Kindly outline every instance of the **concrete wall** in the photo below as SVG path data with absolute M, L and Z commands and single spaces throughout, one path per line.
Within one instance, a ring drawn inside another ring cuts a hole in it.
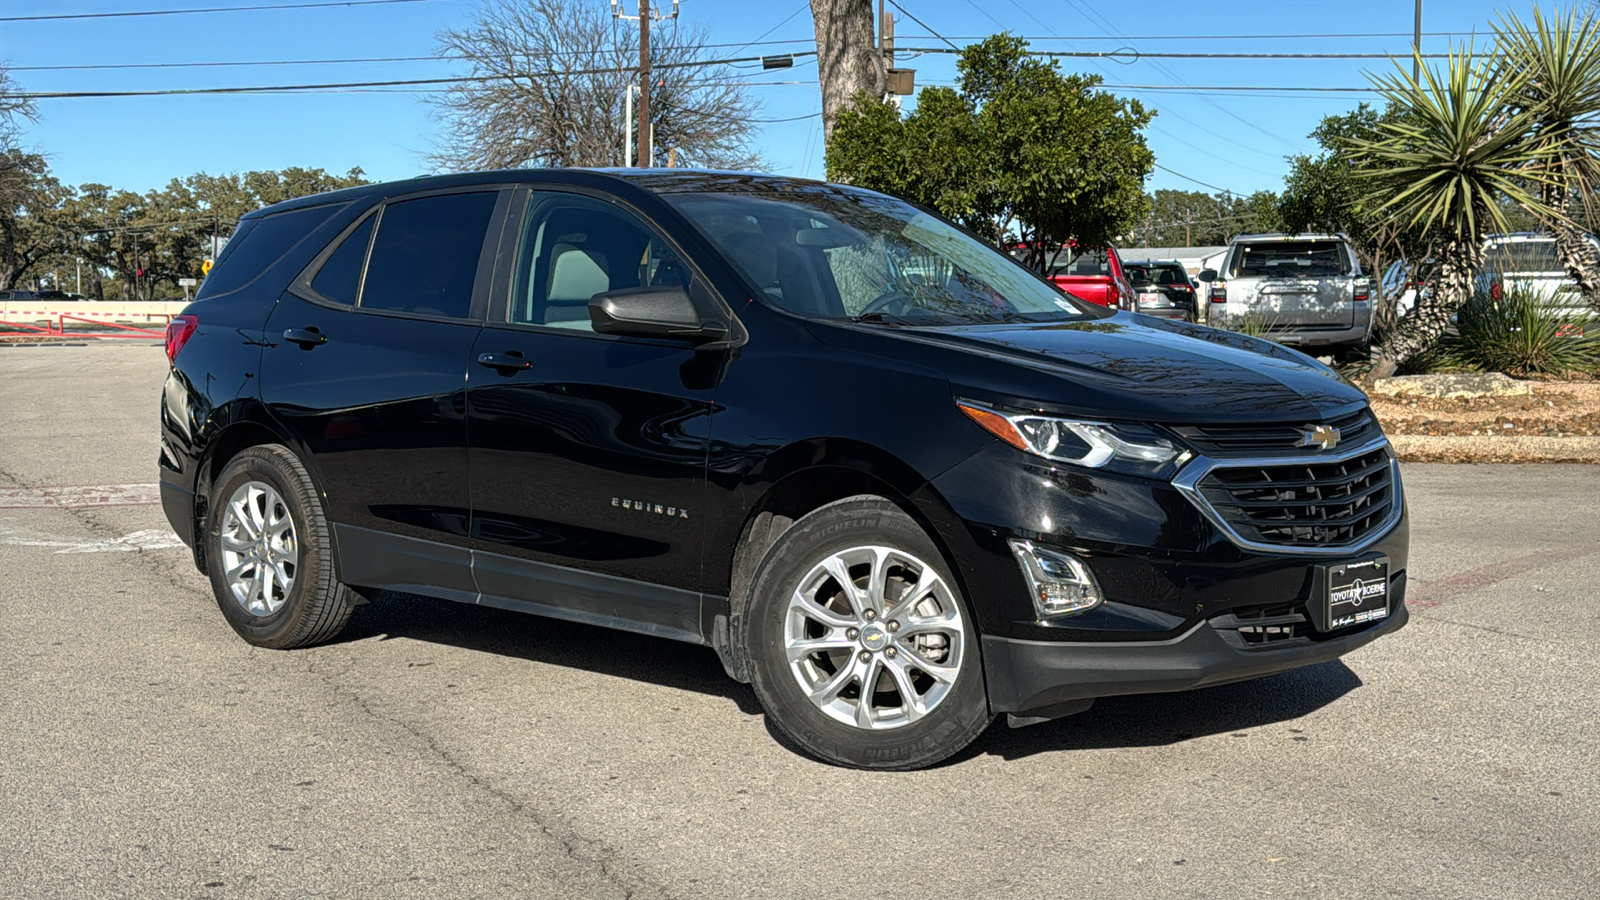
M 90 322 L 66 320 L 67 329 L 86 326 L 91 322 L 164 325 L 171 317 L 180 313 L 186 305 L 187 301 L 119 302 L 17 300 L 13 301 L 0 301 L 0 322 L 39 323 L 56 322 L 59 316 L 64 315 L 86 319 Z

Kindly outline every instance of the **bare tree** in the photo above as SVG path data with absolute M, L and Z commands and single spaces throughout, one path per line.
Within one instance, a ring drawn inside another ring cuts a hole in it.
M 486 0 L 468 27 L 443 31 L 438 38 L 439 53 L 468 60 L 470 78 L 432 102 L 447 134 L 430 160 L 437 169 L 456 170 L 534 166 L 620 166 L 625 162 L 624 93 L 638 82 L 638 30 L 614 18 L 601 0 Z M 712 58 L 703 28 L 673 22 L 651 34 L 653 163 L 740 169 L 760 168 L 760 160 L 748 150 L 758 107 L 729 65 L 704 64 Z
M 886 88 L 886 65 L 874 42 L 872 0 L 810 0 L 813 16 L 823 108 L 824 136 L 830 138 L 839 113 L 851 106 L 858 95 L 865 94 L 876 98 L 884 96 Z

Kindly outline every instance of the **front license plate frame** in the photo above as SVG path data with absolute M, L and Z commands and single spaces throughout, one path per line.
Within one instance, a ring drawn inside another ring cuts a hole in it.
M 1317 601 L 1314 605 L 1318 628 L 1324 633 L 1382 620 L 1390 614 L 1392 606 L 1389 557 L 1382 556 L 1360 560 L 1323 565 Z

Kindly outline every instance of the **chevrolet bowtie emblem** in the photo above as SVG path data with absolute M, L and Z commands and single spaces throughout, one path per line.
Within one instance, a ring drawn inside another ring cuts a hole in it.
M 1301 428 L 1301 438 L 1297 446 L 1306 447 L 1314 447 L 1324 451 L 1333 449 L 1340 441 L 1340 430 L 1336 427 L 1325 425 L 1308 425 Z

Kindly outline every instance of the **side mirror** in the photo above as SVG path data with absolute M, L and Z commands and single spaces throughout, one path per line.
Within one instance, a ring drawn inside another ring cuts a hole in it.
M 1212 282 L 1218 280 L 1218 274 L 1217 270 L 1208 268 L 1203 270 L 1199 273 L 1198 278 L 1201 282 Z
M 699 342 L 716 340 L 726 336 L 728 329 L 724 323 L 703 321 L 699 310 L 687 291 L 680 287 L 646 286 L 609 291 L 594 295 L 588 305 L 590 320 L 596 332 L 606 334 L 655 337 L 677 337 Z

